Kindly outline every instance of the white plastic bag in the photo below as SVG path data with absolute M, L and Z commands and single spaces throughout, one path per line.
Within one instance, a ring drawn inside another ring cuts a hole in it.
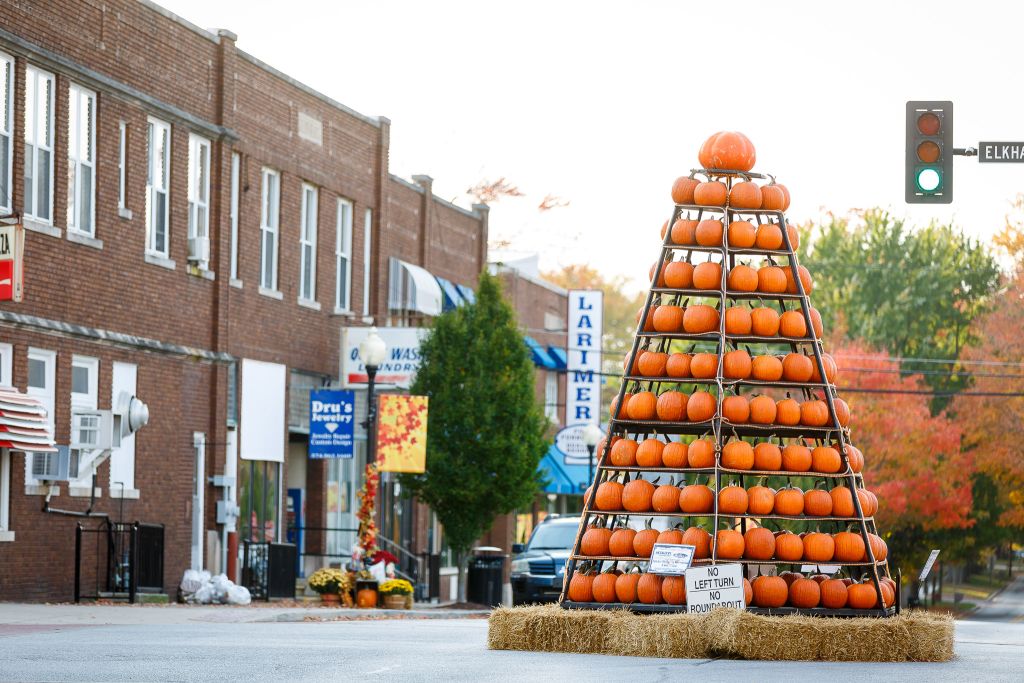
M 202 583 L 200 572 L 192 569 L 188 569 L 184 573 L 180 586 L 181 593 L 186 599 L 197 591 L 201 587 Z
M 214 589 L 211 583 L 206 582 L 193 594 L 192 602 L 199 604 L 209 604 L 213 602 L 214 596 Z
M 219 574 L 213 578 L 211 582 L 214 592 L 214 602 L 223 603 L 227 602 L 228 594 L 229 591 L 235 584 L 227 578 L 225 574 Z
M 227 591 L 227 600 L 228 604 L 237 605 L 247 605 L 251 603 L 251 595 L 247 588 L 237 585 L 232 585 Z

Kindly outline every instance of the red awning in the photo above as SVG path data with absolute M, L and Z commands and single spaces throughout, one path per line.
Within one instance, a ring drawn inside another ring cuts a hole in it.
M 56 450 L 45 407 L 36 399 L 21 393 L 11 387 L 0 387 L 0 447 L 16 450 L 32 452 L 55 452 Z

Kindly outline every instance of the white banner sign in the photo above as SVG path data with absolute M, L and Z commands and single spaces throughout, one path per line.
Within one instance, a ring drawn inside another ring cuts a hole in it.
M 429 333 L 426 328 L 385 327 L 377 329 L 386 344 L 386 352 L 385 361 L 379 366 L 375 380 L 378 383 L 407 388 L 411 385 L 420 363 L 419 349 L 421 341 Z M 368 380 L 365 367 L 359 358 L 359 345 L 369 334 L 369 327 L 354 327 L 341 329 L 341 357 L 340 380 L 344 387 L 363 386 Z
M 566 418 L 566 424 L 584 424 L 591 423 L 600 426 L 601 410 L 601 348 L 603 332 L 603 292 L 596 290 L 570 290 L 568 301 L 568 332 Z M 566 464 L 586 464 L 588 458 L 567 454 Z
M 655 543 L 653 547 L 648 565 L 647 573 L 662 575 L 683 576 L 690 567 L 696 549 L 694 545 Z
M 689 613 L 706 613 L 717 607 L 725 607 L 742 609 L 746 608 L 742 577 L 742 566 L 738 564 L 721 564 L 712 566 L 692 567 L 687 570 L 685 575 L 687 607 Z

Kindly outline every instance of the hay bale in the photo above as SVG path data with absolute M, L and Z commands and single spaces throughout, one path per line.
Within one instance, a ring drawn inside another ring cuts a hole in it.
M 707 614 L 637 614 L 624 610 L 565 610 L 556 605 L 494 609 L 489 620 L 488 646 L 492 649 L 611 654 L 634 656 L 689 658 L 727 657 L 754 660 L 881 661 L 943 662 L 954 658 L 952 617 L 924 612 L 909 612 L 890 618 L 842 618 L 793 615 L 779 616 L 756 615 L 742 610 L 717 609 Z

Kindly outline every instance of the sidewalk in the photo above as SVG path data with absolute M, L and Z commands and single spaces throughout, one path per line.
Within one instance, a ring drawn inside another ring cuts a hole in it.
M 454 609 L 439 607 L 415 606 L 412 610 L 354 609 L 315 606 L 307 607 L 274 607 L 273 603 L 247 606 L 200 606 L 175 604 L 159 605 L 54 604 L 15 603 L 0 603 L 0 624 L 35 625 L 114 625 L 183 624 L 199 622 L 230 623 L 265 623 L 397 619 L 459 619 L 486 618 L 491 610 Z

